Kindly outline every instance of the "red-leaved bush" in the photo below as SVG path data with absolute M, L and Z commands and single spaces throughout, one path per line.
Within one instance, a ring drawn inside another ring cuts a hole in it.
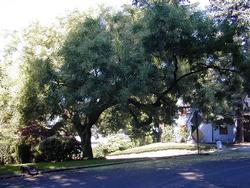
M 55 132 L 50 129 L 48 129 L 44 127 L 38 123 L 37 122 L 33 122 L 29 125 L 25 127 L 20 129 L 21 138 L 27 142 L 32 145 L 36 145 L 42 141 L 43 140 L 53 135 L 54 133 Z

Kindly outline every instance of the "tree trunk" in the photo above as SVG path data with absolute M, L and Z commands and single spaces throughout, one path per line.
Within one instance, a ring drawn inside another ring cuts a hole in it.
M 84 158 L 93 159 L 93 153 L 91 143 L 91 126 L 87 125 L 83 125 L 82 128 L 83 128 L 82 131 L 78 132 L 79 135 L 81 139 L 81 144 L 83 155 Z
M 243 121 L 242 117 L 241 117 L 237 119 L 237 123 L 236 136 L 236 141 L 237 143 L 241 143 L 244 142 L 244 130 Z
M 90 124 L 84 123 L 83 125 L 81 122 L 79 115 L 76 113 L 73 118 L 73 122 L 72 120 L 73 125 L 75 128 L 81 140 L 81 145 L 82 149 L 83 157 L 89 159 L 93 159 L 93 155 L 91 143 L 91 129 L 92 125 Z
M 80 115 L 76 111 L 74 114 L 72 120 L 73 125 L 81 139 L 81 144 L 83 155 L 83 157 L 89 159 L 93 159 L 93 153 L 91 143 L 91 129 L 92 127 L 97 121 L 103 111 L 112 106 L 115 105 L 115 102 L 110 100 L 108 104 L 104 104 L 100 106 L 94 111 L 88 114 L 86 114 L 83 120 L 85 121 L 81 121 Z

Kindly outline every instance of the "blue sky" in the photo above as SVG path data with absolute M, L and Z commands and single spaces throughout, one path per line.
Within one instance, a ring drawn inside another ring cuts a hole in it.
M 0 64 L 2 61 L 2 54 L 4 46 L 8 43 L 9 39 L 5 34 L 15 30 L 21 30 L 25 28 L 33 22 L 38 21 L 46 25 L 53 23 L 57 17 L 64 17 L 68 13 L 72 11 L 77 9 L 81 11 L 86 11 L 90 9 L 93 11 L 100 5 L 109 6 L 115 8 L 120 8 L 123 4 L 127 4 L 131 5 L 132 0 L 0 0 Z M 189 0 L 192 2 L 199 2 L 203 8 L 208 4 L 208 0 Z M 11 67 L 10 71 L 10 75 L 17 77 L 17 67 Z

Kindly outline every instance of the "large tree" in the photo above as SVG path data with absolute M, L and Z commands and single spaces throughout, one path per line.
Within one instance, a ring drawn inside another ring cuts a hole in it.
M 235 65 L 240 63 L 238 57 L 240 56 L 239 47 L 233 40 L 234 29 L 227 21 L 216 24 L 201 12 L 192 12 L 184 7 L 163 2 L 157 2 L 145 9 L 129 8 L 118 13 L 114 14 L 105 11 L 96 17 L 87 16 L 77 17 L 71 25 L 67 35 L 61 35 L 64 40 L 54 41 L 56 33 L 43 30 L 47 34 L 37 41 L 43 44 L 31 44 L 32 48 L 26 48 L 25 68 L 27 77 L 24 89 L 22 112 L 24 124 L 32 120 L 38 120 L 44 123 L 58 116 L 62 122 L 66 121 L 73 126 L 81 138 L 82 147 L 84 157 L 93 158 L 91 144 L 91 128 L 97 121 L 102 113 L 111 108 L 124 110 L 133 117 L 134 126 L 140 129 L 147 129 L 149 124 L 158 125 L 160 121 L 170 121 L 176 112 L 176 101 L 178 97 L 195 92 L 199 77 L 207 75 L 211 69 L 218 74 L 235 71 Z M 43 51 L 42 56 L 37 56 L 37 50 Z M 227 61 L 220 61 L 225 56 L 229 57 Z M 60 47 L 58 53 L 53 53 L 57 47 Z

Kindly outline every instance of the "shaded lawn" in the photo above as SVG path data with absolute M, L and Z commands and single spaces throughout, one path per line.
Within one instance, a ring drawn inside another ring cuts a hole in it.
M 166 150 L 197 150 L 197 148 L 196 144 L 178 143 L 154 143 L 156 144 L 151 144 L 143 146 L 131 148 L 126 150 L 113 152 L 114 153 L 108 154 L 111 156 L 121 155 L 130 154 L 137 154 L 147 152 L 152 152 Z M 200 149 L 203 150 L 210 150 L 215 149 L 215 145 L 213 144 L 200 144 Z
M 215 152 L 208 155 L 196 155 L 178 156 L 169 158 L 172 160 L 159 160 L 159 164 L 160 163 L 164 166 L 165 165 L 171 167 L 175 167 L 179 166 L 188 165 L 186 164 L 192 165 L 197 163 L 201 163 L 211 161 L 216 161 L 233 160 L 246 159 L 250 158 L 250 152 L 240 151 L 233 151 L 225 152 L 221 151 L 219 152 Z M 164 165 L 163 164 L 164 162 Z

